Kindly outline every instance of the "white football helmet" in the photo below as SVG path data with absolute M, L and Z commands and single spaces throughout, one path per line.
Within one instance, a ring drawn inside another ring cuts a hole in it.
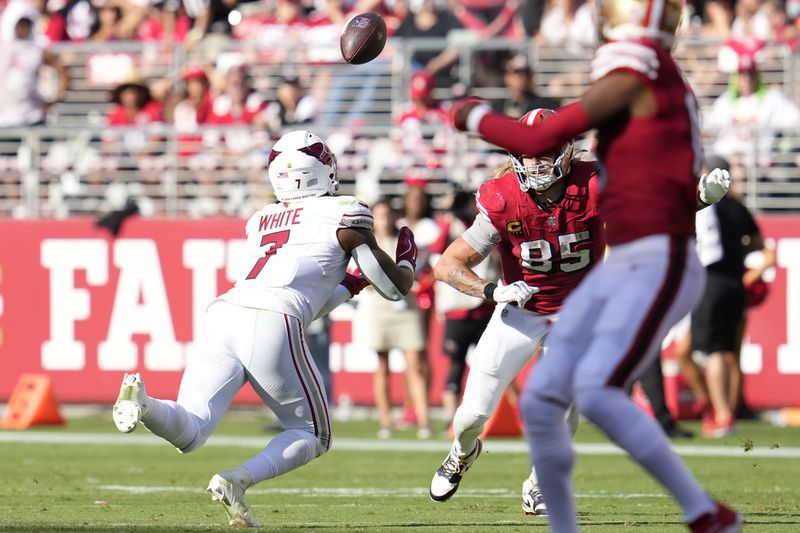
M 338 190 L 338 183 L 336 157 L 320 137 L 306 130 L 296 130 L 283 135 L 273 146 L 268 162 L 268 176 L 278 201 L 286 202 L 329 194 L 334 196 Z
M 598 35 L 601 40 L 612 41 L 647 38 L 658 41 L 668 47 L 672 46 L 675 34 L 680 25 L 682 13 L 682 0 L 596 0 L 595 4 Z
M 546 190 L 570 172 L 574 147 L 574 141 L 570 141 L 561 148 L 559 153 L 551 157 L 538 157 L 539 164 L 525 166 L 522 156 L 511 154 L 514 170 L 517 176 L 521 190 L 526 192 L 532 189 L 538 192 Z M 529 111 L 519 121 L 529 126 L 542 121 L 555 113 L 552 109 L 539 108 Z

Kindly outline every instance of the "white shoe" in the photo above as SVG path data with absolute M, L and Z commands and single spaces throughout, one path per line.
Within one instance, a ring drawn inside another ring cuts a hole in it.
M 522 498 L 521 505 L 524 512 L 528 515 L 547 515 L 547 508 L 538 486 L 533 484 L 533 483 L 530 479 L 526 479 L 522 485 Z
M 251 484 L 250 475 L 240 467 L 222 472 L 212 477 L 206 490 L 211 493 L 212 500 L 221 502 L 229 518 L 229 524 L 234 527 L 261 527 L 261 525 L 252 515 L 250 507 L 244 500 L 244 494 Z
M 128 433 L 133 431 L 141 421 L 143 411 L 147 396 L 140 374 L 125 374 L 121 386 L 119 395 L 112 411 L 112 417 L 119 432 Z
M 462 477 L 468 470 L 479 456 L 482 450 L 482 441 L 477 439 L 476 446 L 469 454 L 463 455 L 459 455 L 452 449 L 433 477 L 430 488 L 430 496 L 433 501 L 440 502 L 446 501 L 455 494 L 457 490 Z

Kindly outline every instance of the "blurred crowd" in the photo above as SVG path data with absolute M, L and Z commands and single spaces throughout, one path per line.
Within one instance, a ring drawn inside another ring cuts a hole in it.
M 244 2 L 237 0 L 0 0 L 0 128 L 61 124 L 58 104 L 74 94 L 87 94 L 87 86 L 109 88 L 104 102 L 88 102 L 87 124 L 106 126 L 102 138 L 56 143 L 44 157 L 44 167 L 58 182 L 51 190 L 51 197 L 78 195 L 85 184 L 98 183 L 112 175 L 145 196 L 172 167 L 188 186 L 193 205 L 182 211 L 197 216 L 219 213 L 241 214 L 251 207 L 243 200 L 254 193 L 249 183 L 259 183 L 270 141 L 287 128 L 308 124 L 337 131 L 328 141 L 341 154 L 340 170 L 357 178 L 356 192 L 374 201 L 389 168 L 396 181 L 411 172 L 474 188 L 502 154 L 470 152 L 460 161 L 452 153 L 459 140 L 447 126 L 449 100 L 486 87 L 495 109 L 516 117 L 537 106 L 554 108 L 575 94 L 566 89 L 586 82 L 574 68 L 551 78 L 540 95 L 531 57 L 536 46 L 583 60 L 596 41 L 593 0 L 271 0 Z M 719 54 L 719 68 L 693 67 L 698 61 L 689 53 L 687 69 L 697 87 L 720 87 L 726 77 L 729 83 L 703 117 L 712 152 L 730 160 L 735 176 L 757 167 L 798 167 L 800 147 L 796 138 L 786 138 L 780 131 L 800 130 L 800 113 L 796 102 L 762 75 L 761 64 L 778 65 L 787 54 L 797 54 L 800 30 L 800 0 L 699 0 L 686 3 L 682 34 L 687 40 L 702 36 Z M 359 77 L 327 67 L 341 63 L 337 37 L 349 16 L 368 10 L 383 14 L 392 39 L 444 38 L 447 45 L 436 49 L 416 48 L 410 57 L 393 57 L 392 47 L 371 65 L 359 66 Z M 393 113 L 389 135 L 360 146 L 357 131 L 370 120 L 377 100 Z M 59 42 L 95 43 L 140 41 L 139 54 L 96 47 L 81 59 Z M 462 48 L 494 37 L 534 46 L 482 49 L 470 54 L 471 79 L 464 83 Z M 401 68 L 408 83 L 398 91 L 378 88 L 378 78 Z M 21 150 L 0 146 L 0 169 L 20 167 Z M 218 183 L 230 184 L 223 203 L 203 197 Z M 469 175 L 459 166 L 478 169 Z M 172 64 L 178 50 L 184 59 Z M 383 63 L 383 72 L 369 70 Z

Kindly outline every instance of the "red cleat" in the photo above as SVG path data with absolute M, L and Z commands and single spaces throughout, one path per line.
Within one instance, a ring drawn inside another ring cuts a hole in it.
M 692 533 L 739 533 L 742 529 L 744 523 L 744 519 L 743 515 L 736 512 L 734 510 L 719 502 L 715 502 L 717 507 L 715 512 L 705 514 L 688 525 Z

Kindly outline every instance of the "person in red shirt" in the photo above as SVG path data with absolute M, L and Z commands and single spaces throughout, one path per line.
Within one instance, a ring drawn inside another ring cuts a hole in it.
M 468 295 L 497 303 L 493 314 L 476 347 L 462 402 L 453 420 L 454 441 L 450 452 L 436 472 L 431 483 L 430 496 L 436 502 L 446 501 L 455 493 L 464 474 L 481 452 L 482 444 L 478 437 L 488 419 L 497 407 L 505 390 L 534 354 L 538 352 L 564 300 L 596 263 L 602 260 L 605 243 L 603 223 L 599 215 L 600 178 L 595 164 L 574 158 L 574 143 L 570 140 L 554 152 L 542 157 L 512 156 L 509 163 L 498 168 L 497 178 L 482 184 L 477 197 L 478 214 L 472 226 L 447 248 L 435 268 L 435 277 Z M 523 484 L 522 507 L 529 514 L 547 514 L 539 488 L 535 468 Z M 480 278 L 474 269 L 496 248 L 499 253 L 503 285 L 498 286 L 493 279 Z M 553 110 L 535 109 L 524 115 L 520 121 L 525 127 L 552 118 Z M 570 419 L 574 431 L 578 419 L 572 415 Z
M 453 116 L 456 128 L 478 132 L 486 139 L 515 153 L 546 154 L 591 128 L 598 129 L 597 154 L 603 166 L 604 189 L 599 202 L 610 250 L 605 262 L 595 267 L 567 299 L 548 338 L 548 348 L 527 383 L 521 401 L 533 462 L 538 472 L 552 531 L 578 532 L 576 504 L 571 479 L 574 456 L 564 418 L 567 407 L 572 403 L 671 492 L 682 508 L 692 532 L 739 531 L 744 517 L 708 496 L 676 453 L 656 422 L 636 406 L 625 393 L 625 386 L 657 355 L 666 331 L 695 306 L 706 277 L 694 247 L 694 214 L 698 205 L 720 198 L 726 190 L 722 173 L 715 171 L 698 180 L 701 158 L 696 99 L 669 51 L 683 8 L 679 0 L 655 3 L 644 0 L 598 0 L 599 33 L 604 41 L 592 59 L 591 86 L 579 101 L 561 108 L 553 118 L 529 128 L 472 101 L 457 104 Z M 571 248 L 567 242 L 559 251 L 569 253 Z
M 112 91 L 111 99 L 116 104 L 109 112 L 107 119 L 107 126 L 119 126 L 142 125 L 155 122 L 160 122 L 162 118 L 162 110 L 160 104 L 152 99 L 150 91 L 145 81 L 136 74 L 132 74 Z
M 184 156 L 194 155 L 201 150 L 202 137 L 198 132 L 199 127 L 208 123 L 211 115 L 211 104 L 210 83 L 204 68 L 200 67 L 189 67 L 184 72 L 181 78 L 185 85 L 184 95 L 174 108 L 172 117 L 175 129 L 179 134 L 179 155 Z

